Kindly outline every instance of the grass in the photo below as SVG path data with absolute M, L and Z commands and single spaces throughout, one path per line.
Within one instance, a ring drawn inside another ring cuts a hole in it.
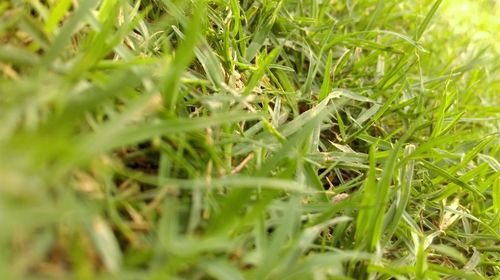
M 493 279 L 500 274 L 500 159 L 499 46 L 497 13 L 500 7 L 492 1 L 292 1 L 180 1 L 158 0 L 14 1 L 0 2 L 0 247 L 0 277 L 4 279 Z

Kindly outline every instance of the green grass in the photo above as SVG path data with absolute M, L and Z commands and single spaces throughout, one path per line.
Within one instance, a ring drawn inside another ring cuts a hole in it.
M 500 106 L 498 14 L 500 6 L 493 1 L 384 1 L 380 0 L 334 1 L 290 0 L 285 1 L 53 0 L 13 0 L 0 2 L 0 279 L 494 279 L 500 275 Z

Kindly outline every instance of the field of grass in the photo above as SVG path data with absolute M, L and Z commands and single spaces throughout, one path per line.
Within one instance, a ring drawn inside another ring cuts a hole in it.
M 500 17 L 500 2 L 484 0 L 450 0 L 394 1 L 372 0 L 319 1 L 311 0 L 175 0 L 0 0 L 0 279 L 321 279 L 498 279 L 500 272 Z

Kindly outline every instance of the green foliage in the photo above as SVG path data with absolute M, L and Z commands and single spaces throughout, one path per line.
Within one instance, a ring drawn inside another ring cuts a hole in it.
M 499 275 L 500 207 L 500 120 L 498 51 L 499 5 L 491 1 L 393 1 L 371 0 L 345 1 L 281 0 L 242 1 L 98 0 L 72 1 L 14 1 L 0 2 L 0 242 L 0 279 L 487 279 Z M 469 8 L 480 16 L 465 13 Z

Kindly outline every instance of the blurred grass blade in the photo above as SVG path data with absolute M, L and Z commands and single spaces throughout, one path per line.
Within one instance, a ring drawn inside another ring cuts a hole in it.
M 427 28 L 430 22 L 440 5 L 442 1 L 443 0 L 436 0 L 431 8 L 425 17 L 422 23 L 421 23 L 416 31 L 415 37 L 415 41 L 417 41 L 420 39 Z
M 275 60 L 281 51 L 280 47 L 274 49 L 268 54 L 263 58 L 259 56 L 259 59 L 263 59 L 261 63 L 259 65 L 256 71 L 251 75 L 250 79 L 242 93 L 242 95 L 249 95 L 257 85 L 262 77 L 263 77 L 267 69 Z
M 97 4 L 98 0 L 89 0 L 87 1 L 82 1 L 71 15 L 67 21 L 59 31 L 57 35 L 54 39 L 50 47 L 45 54 L 42 59 L 42 65 L 45 67 L 52 66 L 54 62 L 63 51 L 63 50 L 67 45 L 70 41 L 73 34 L 83 27 L 82 24 L 89 15 L 93 7 Z
M 411 196 L 411 191 L 415 166 L 415 161 L 408 161 L 402 168 L 400 178 L 400 188 L 397 192 L 396 198 L 391 207 L 394 211 L 392 215 L 386 215 L 385 225 L 386 223 L 385 230 L 386 234 L 384 243 L 388 242 L 391 238 L 399 224 L 402 216 L 407 206 Z M 415 145 L 410 144 L 405 147 L 404 151 L 404 155 L 407 156 L 412 153 L 415 149 Z
M 173 60 L 168 65 L 168 67 L 164 76 L 165 79 L 163 87 L 163 98 L 166 109 L 167 108 L 174 112 L 179 98 L 179 84 L 181 75 L 186 69 L 194 58 L 195 56 L 195 48 L 201 39 L 202 20 L 205 10 L 205 1 L 200 1 L 195 4 L 195 11 L 192 18 L 188 23 L 186 29 L 183 39 L 177 48 Z
M 40 61 L 39 57 L 36 55 L 23 49 L 12 47 L 14 46 L 5 45 L 0 47 L 0 61 L 6 63 L 10 63 L 16 65 L 22 66 L 27 65 L 32 66 L 37 65 Z
M 227 123 L 256 119 L 260 117 L 255 114 L 244 114 L 236 112 L 237 113 L 228 113 L 207 117 L 202 117 L 194 119 L 186 119 L 166 120 L 159 124 L 151 124 L 139 126 L 130 126 L 123 129 L 112 134 L 107 130 L 101 130 L 89 136 L 84 143 L 85 150 L 89 150 L 95 152 L 107 151 L 125 145 L 135 144 L 139 142 L 144 141 L 156 136 L 185 132 L 203 129 L 213 126 L 221 125 Z M 97 147 L 91 143 L 101 143 Z
M 436 173 L 442 177 L 456 184 L 461 187 L 482 198 L 484 198 L 484 195 L 478 191 L 478 190 L 459 179 L 454 176 L 446 170 L 435 165 L 427 161 L 423 160 L 419 161 L 428 169 Z
M 93 234 L 96 245 L 107 269 L 111 272 L 117 272 L 120 268 L 122 260 L 121 250 L 120 249 L 117 240 L 107 222 L 101 218 L 96 218 L 93 223 Z

